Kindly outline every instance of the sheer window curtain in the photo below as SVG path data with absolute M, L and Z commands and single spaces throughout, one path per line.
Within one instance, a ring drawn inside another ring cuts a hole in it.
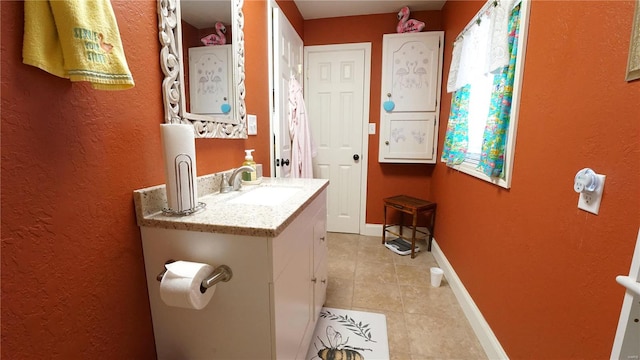
M 458 37 L 454 43 L 451 66 L 447 86 L 447 92 L 453 92 L 450 112 L 441 160 L 449 166 L 458 165 L 465 161 L 469 148 L 469 125 L 470 103 L 474 104 L 474 94 L 490 93 L 490 102 L 483 99 L 486 109 L 480 110 L 482 121 L 486 123 L 482 141 L 481 150 L 471 150 L 481 153 L 478 168 L 488 176 L 501 176 L 504 163 L 504 152 L 511 108 L 511 99 L 515 74 L 515 62 L 517 51 L 517 39 L 519 27 L 519 2 L 514 8 L 514 1 L 510 0 L 503 1 L 490 3 L 488 9 L 481 11 L 476 21 Z M 473 106 L 472 112 L 478 113 L 477 107 Z M 488 75 L 494 78 L 487 83 Z M 482 89 L 487 84 L 492 88 Z
M 519 33 L 520 5 L 517 5 L 513 10 L 509 19 L 508 28 L 509 64 L 503 68 L 501 72 L 494 77 L 494 89 L 492 92 L 490 110 L 483 138 L 482 150 L 479 167 L 487 176 L 498 177 L 502 175 L 504 164 L 504 156 L 507 134 L 509 127 L 515 70 L 517 50 L 517 38 Z

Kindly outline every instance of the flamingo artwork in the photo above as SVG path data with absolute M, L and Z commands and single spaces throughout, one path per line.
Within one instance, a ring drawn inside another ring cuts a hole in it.
M 202 38 L 201 41 L 204 45 L 222 45 L 226 44 L 226 29 L 225 25 L 221 22 L 217 22 L 215 25 L 216 33 L 208 35 Z
M 409 19 L 410 11 L 408 7 L 403 7 L 398 13 L 397 17 L 398 17 L 399 22 L 397 26 L 397 33 L 414 32 L 419 32 L 423 30 L 425 26 L 425 23 L 414 19 Z
M 107 53 L 110 53 L 113 47 L 111 44 L 104 42 L 104 37 L 102 33 L 99 33 L 98 35 L 100 47 Z

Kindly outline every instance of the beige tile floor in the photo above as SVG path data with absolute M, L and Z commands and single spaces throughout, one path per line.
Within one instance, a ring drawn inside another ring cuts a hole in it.
M 426 251 L 426 242 L 419 243 L 424 250 L 418 253 L 414 259 L 393 253 L 381 244 L 381 238 L 351 234 L 328 233 L 328 256 L 329 282 L 325 306 L 329 307 L 382 313 L 386 315 L 391 360 L 456 359 L 486 359 L 486 356 L 445 278 L 439 288 L 430 287 L 430 267 L 438 265 L 431 254 Z

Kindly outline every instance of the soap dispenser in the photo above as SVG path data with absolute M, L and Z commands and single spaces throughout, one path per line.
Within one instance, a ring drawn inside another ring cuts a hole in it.
M 242 180 L 246 182 L 255 182 L 257 178 L 256 174 L 257 174 L 256 164 L 251 153 L 256 150 L 254 149 L 248 149 L 250 150 L 245 150 L 245 160 L 242 165 L 245 166 L 249 166 L 253 168 L 255 170 L 252 172 L 243 172 L 242 175 Z

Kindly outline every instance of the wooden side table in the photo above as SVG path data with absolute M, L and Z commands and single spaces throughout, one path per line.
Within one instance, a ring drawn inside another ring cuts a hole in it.
M 435 224 L 435 217 L 437 204 L 432 202 L 404 195 L 399 195 L 383 199 L 384 205 L 384 219 L 382 237 L 382 244 L 385 244 L 385 234 L 389 233 L 411 242 L 411 258 L 415 258 L 415 249 L 416 233 L 420 233 L 428 236 L 427 242 L 428 246 L 428 251 L 431 251 L 431 246 Z M 387 208 L 390 207 L 400 212 L 399 232 L 396 232 L 388 229 L 396 224 L 387 225 Z M 429 224 L 427 225 L 428 233 L 417 229 L 417 223 L 418 215 L 426 212 L 431 212 Z M 411 238 L 403 235 L 404 213 L 412 215 Z

